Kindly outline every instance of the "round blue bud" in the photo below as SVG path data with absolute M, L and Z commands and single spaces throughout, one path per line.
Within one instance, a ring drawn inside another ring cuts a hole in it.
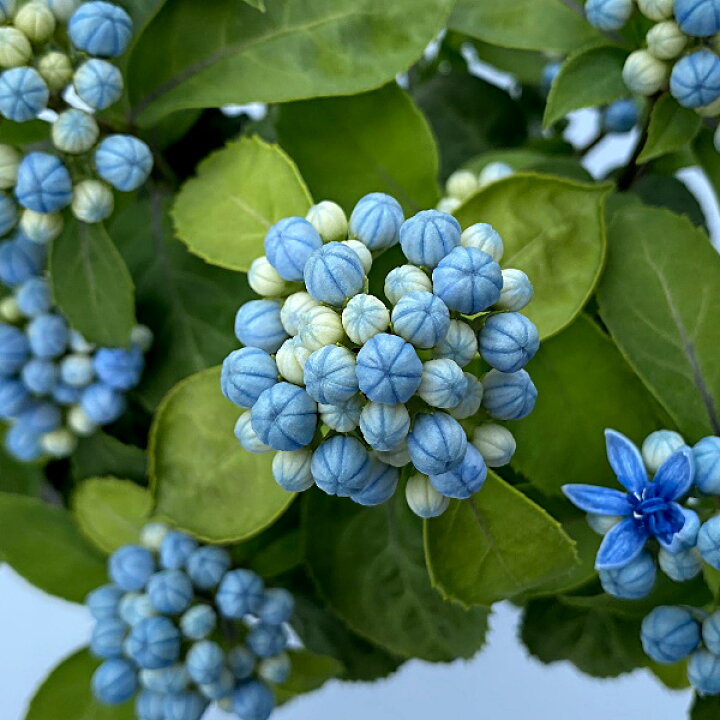
M 457 247 L 439 262 L 432 275 L 434 292 L 449 308 L 471 316 L 486 309 L 498 301 L 503 285 L 502 269 L 486 252 L 473 247 Z
M 527 372 L 523 370 L 511 373 L 504 373 L 497 370 L 491 370 L 483 380 L 484 393 L 483 398 L 483 406 L 492 417 L 502 420 L 516 420 L 524 418 L 531 413 L 534 408 L 537 397 L 537 390 Z
M 138 386 L 144 367 L 144 357 L 138 346 L 133 346 L 128 350 L 117 348 L 101 348 L 94 354 L 93 365 L 96 375 L 103 383 L 116 390 L 128 390 Z
M 352 212 L 349 223 L 349 233 L 351 238 L 358 239 L 371 250 L 379 250 L 391 247 L 399 242 L 399 231 L 404 219 L 403 211 L 399 203 L 391 196 L 381 193 L 370 193 L 359 200 Z
M 45 401 L 31 401 L 18 415 L 18 424 L 23 426 L 29 430 L 43 434 L 51 432 L 59 428 L 61 423 L 61 414 L 59 409 L 53 403 Z
M 163 568 L 170 569 L 181 569 L 186 567 L 190 557 L 196 550 L 198 546 L 197 541 L 186 533 L 180 531 L 172 530 L 166 533 L 161 541 L 160 550 L 160 564 Z
M 100 587 L 89 593 L 85 600 L 85 604 L 93 618 L 97 620 L 103 620 L 118 617 L 118 611 L 120 603 L 124 595 L 124 591 L 118 586 L 109 584 Z
M 702 695 L 716 695 L 720 694 L 720 657 L 705 649 L 700 649 L 693 653 L 689 658 L 687 671 L 688 679 L 698 693 Z
M 111 3 L 102 1 L 85 2 L 74 12 L 69 21 L 68 30 L 71 41 L 76 48 L 94 56 L 103 57 L 117 57 L 126 51 L 132 37 L 133 29 L 132 21 L 127 12 L 120 7 Z
M 15 188 L 15 194 L 19 203 L 24 207 L 38 213 L 45 214 L 59 211 L 68 206 L 72 199 L 72 181 L 69 173 L 61 159 L 54 155 L 41 152 L 32 152 L 25 156 L 18 167 L 17 182 Z
M 210 700 L 215 701 L 228 698 L 234 689 L 236 683 L 233 674 L 226 668 L 224 668 L 218 680 L 212 683 L 204 684 L 200 685 L 199 688 L 203 696 Z
M 368 453 L 360 441 L 352 437 L 343 435 L 336 435 L 322 442 L 313 454 L 311 464 L 312 475 L 317 486 L 327 494 L 348 497 L 351 493 L 361 490 L 368 482 L 369 458 Z
M 46 278 L 34 277 L 24 282 L 17 290 L 15 295 L 20 312 L 26 317 L 31 318 L 47 313 L 50 309 L 52 304 L 51 292 Z
M 446 473 L 458 466 L 463 461 L 467 447 L 467 437 L 463 428 L 455 419 L 443 412 L 435 412 L 431 414 L 421 413 L 415 419 L 413 428 L 408 437 L 408 448 L 411 460 L 415 468 L 420 472 L 428 476 Z
M 237 569 L 226 573 L 221 582 L 216 595 L 216 604 L 221 614 L 232 619 L 239 619 L 246 615 L 257 611 L 262 605 L 264 594 L 264 584 L 261 578 L 255 573 L 249 570 Z
M 126 402 L 123 394 L 103 383 L 97 382 L 87 387 L 82 393 L 81 400 L 82 408 L 91 421 L 99 425 L 105 425 L 110 424 L 118 420 L 125 410 Z
M 716 0 L 675 0 L 675 16 L 680 27 L 685 34 L 698 37 L 709 37 L 720 31 L 720 2 Z
M 171 666 L 177 661 L 180 653 L 180 633 L 171 620 L 165 617 L 150 617 L 139 621 L 133 628 L 125 644 L 125 650 L 128 656 L 142 669 L 158 669 Z
M 399 479 L 399 473 L 398 469 L 382 462 L 371 455 L 367 483 L 361 490 L 353 492 L 350 496 L 353 501 L 363 506 L 374 506 L 384 503 L 394 495 Z
M 14 378 L 0 378 L 0 418 L 7 419 L 15 417 L 26 407 L 29 401 L 29 395 L 26 387 L 22 382 Z
M 28 324 L 27 331 L 30 347 L 34 355 L 40 358 L 49 359 L 55 358 L 66 352 L 69 336 L 68 326 L 64 318 L 54 314 L 44 314 L 36 317 Z
M 357 254 L 350 247 L 338 242 L 332 242 L 325 245 L 314 251 L 308 258 L 304 268 L 304 278 L 307 289 L 311 296 L 320 301 L 335 306 L 342 306 L 346 300 L 362 291 L 365 280 L 365 274 L 363 266 Z
M 286 648 L 288 640 L 285 632 L 281 625 L 269 625 L 261 622 L 252 627 L 247 637 L 247 644 L 251 651 L 257 656 L 261 658 L 269 657 L 277 654 L 281 652 Z
M 97 110 L 104 110 L 119 100 L 123 92 L 123 78 L 119 69 L 107 61 L 98 59 L 90 59 L 82 64 L 76 71 L 73 78 L 73 83 L 78 96 L 89 106 Z
M 92 359 L 86 355 L 80 354 L 68 354 L 62 360 L 60 366 L 60 378 L 63 383 L 74 388 L 83 388 L 89 385 L 93 380 L 95 376 Z
M 262 393 L 252 409 L 251 424 L 261 441 L 274 449 L 286 451 L 299 449 L 309 444 L 313 439 L 317 424 L 317 405 L 303 388 L 283 382 L 275 385 Z
M 414 345 L 421 348 L 430 348 L 440 343 L 445 337 L 449 329 L 450 320 L 448 306 L 437 296 L 425 291 L 416 291 L 405 295 L 399 300 L 392 312 L 392 322 L 395 333 Z
M 25 250 L 21 244 L 16 241 L 6 241 L 0 244 L 0 282 L 8 286 L 13 287 L 19 285 L 28 281 L 38 274 L 39 269 L 33 259 Z
M 180 620 L 181 631 L 185 637 L 194 640 L 206 639 L 214 630 L 217 624 L 217 617 L 215 612 L 209 605 L 196 605 L 185 612 Z
M 264 680 L 270 683 L 277 684 L 284 683 L 289 677 L 291 670 L 291 662 L 287 653 L 282 653 L 272 657 L 266 658 L 259 663 L 258 670 L 258 675 Z
M 604 590 L 612 596 L 624 599 L 638 599 L 646 597 L 652 590 L 656 581 L 657 570 L 654 559 L 647 551 L 643 551 L 637 557 L 624 567 L 616 569 L 599 571 L 599 579 Z
M 394 404 L 390 405 L 373 402 L 369 402 L 361 411 L 359 422 L 361 431 L 365 440 L 373 449 L 381 451 L 389 451 L 396 447 L 406 439 L 410 428 L 410 416 L 404 404 Z
M 0 237 L 5 235 L 16 225 L 18 217 L 17 207 L 13 199 L 4 193 L 0 192 Z
M 585 6 L 585 12 L 588 22 L 595 27 L 601 30 L 608 31 L 613 31 L 621 29 L 629 19 L 633 10 L 633 0 L 588 0 Z
M 229 553 L 221 548 L 210 546 L 203 546 L 194 551 L 187 560 L 187 573 L 195 587 L 205 590 L 212 589 L 218 585 L 224 575 L 230 568 L 231 560 Z
M 692 53 L 678 60 L 673 67 L 670 79 L 670 92 L 683 107 L 695 108 L 705 106 L 710 104 L 720 97 L 720 58 L 711 51 L 704 49 Z
M 360 389 L 371 401 L 388 404 L 398 404 L 407 402 L 416 392 L 420 384 L 423 366 L 414 348 L 399 336 L 384 333 L 380 333 L 369 340 L 360 350 L 357 356 L 357 366 L 356 371 Z
M 488 317 L 483 328 L 479 334 L 479 349 L 484 360 L 493 367 L 504 373 L 514 373 L 523 368 L 534 356 L 539 348 L 539 334 L 535 325 L 525 316 L 519 313 L 502 313 Z
M 138 695 L 135 704 L 135 710 L 138 720 L 165 720 L 165 713 L 164 709 L 165 701 L 165 695 L 145 690 Z
M 154 609 L 159 613 L 170 615 L 180 614 L 190 606 L 194 593 L 191 581 L 186 574 L 179 570 L 162 570 L 151 577 L 147 584 L 147 594 Z
M 449 214 L 436 210 L 424 210 L 404 222 L 400 229 L 400 240 L 403 252 L 409 261 L 414 264 L 434 268 L 455 248 L 460 245 L 461 228 L 457 220 Z
M 311 471 L 311 462 L 312 454 L 309 450 L 302 449 L 294 451 L 276 452 L 272 462 L 272 470 L 274 479 L 281 487 L 289 492 L 301 492 L 311 487 L 314 483 Z
M 46 245 L 32 240 L 22 232 L 15 235 L 14 243 L 24 254 L 35 275 L 40 275 L 44 273 L 47 262 L 47 255 L 48 251 Z
M 32 393 L 39 395 L 45 395 L 50 394 L 57 381 L 58 375 L 58 369 L 56 364 L 51 361 L 38 358 L 33 358 L 26 363 L 21 372 L 21 378 L 27 389 Z
M 166 667 L 154 669 L 143 669 L 140 674 L 140 681 L 143 686 L 150 691 L 165 694 L 174 694 L 182 692 L 186 689 L 190 681 L 185 665 L 178 663 Z
M 265 591 L 262 603 L 258 609 L 257 614 L 261 621 L 267 625 L 280 625 L 290 620 L 294 609 L 294 600 L 292 594 L 283 588 L 273 588 Z
M 720 655 L 720 611 L 717 610 L 705 619 L 702 624 L 702 639 L 707 649 L 716 655 Z
M 109 574 L 114 583 L 121 589 L 128 592 L 143 590 L 149 579 L 155 571 L 155 564 L 152 554 L 146 549 L 140 546 L 128 545 L 122 547 L 110 556 L 109 563 Z
M 693 454 L 695 465 L 695 483 L 699 490 L 710 495 L 720 494 L 720 437 L 711 437 L 702 438 L 693 448 Z
M 702 566 L 702 560 L 698 551 L 693 548 L 680 550 L 672 553 L 663 548 L 660 548 L 658 559 L 659 565 L 662 571 L 670 578 L 676 582 L 684 582 L 690 580 L 700 573 Z
M 115 659 L 108 660 L 98 667 L 93 675 L 91 683 L 93 695 L 99 702 L 110 705 L 119 705 L 130 699 L 137 692 L 138 683 L 136 671 L 131 662 L 126 659 Z
M 344 347 L 335 345 L 327 345 L 312 353 L 306 361 L 304 369 L 304 381 L 308 395 L 319 403 L 331 404 L 347 401 L 358 392 L 358 382 L 356 372 L 356 359 L 354 353 Z
M 698 533 L 697 540 L 697 547 L 705 561 L 714 568 L 720 570 L 720 516 L 714 516 L 705 522 L 701 527 Z
M 94 628 L 91 636 L 90 647 L 91 652 L 97 657 L 104 659 L 108 659 L 122 656 L 123 650 L 123 643 L 126 635 L 127 627 L 123 621 L 117 618 L 110 618 L 98 621 Z
M 471 362 L 477 353 L 478 349 L 478 345 L 476 335 L 472 329 L 467 323 L 457 320 L 451 320 L 448 331 L 444 339 L 433 348 L 433 357 L 437 359 L 451 359 L 461 367 L 464 367 Z
M 674 553 L 690 549 L 695 547 L 697 543 L 697 539 L 701 523 L 698 514 L 694 511 L 688 508 L 680 506 L 680 508 L 685 518 L 685 521 L 680 531 L 675 534 L 670 545 L 667 549 L 669 552 Z
M 288 337 L 280 319 L 281 302 L 269 300 L 254 300 L 246 303 L 240 307 L 235 319 L 235 334 L 239 341 L 246 346 L 259 348 L 269 353 L 275 353 Z
M 234 713 L 245 720 L 267 720 L 273 711 L 275 703 L 273 693 L 263 682 L 256 680 L 248 680 L 239 684 L 232 695 L 231 704 Z
M 644 651 L 653 661 L 664 664 L 671 664 L 683 660 L 698 647 L 701 638 L 700 625 L 690 612 L 685 608 L 669 606 L 659 606 L 651 611 L 643 620 L 641 627 L 641 639 Z
M 6 432 L 4 440 L 5 448 L 11 456 L 23 462 L 32 462 L 40 458 L 42 453 L 41 440 L 43 433 L 36 430 L 22 423 L 19 422 L 15 424 Z
M 22 367 L 29 356 L 30 348 L 27 338 L 22 331 L 10 325 L 0 323 L 0 375 L 8 376 L 17 373 Z
M 41 76 L 33 67 L 17 67 L 0 73 L 0 114 L 10 121 L 19 122 L 26 122 L 35 118 L 40 112 L 46 108 L 49 100 L 49 91 L 47 85 Z
M 251 676 L 254 670 L 256 659 L 252 652 L 244 646 L 236 646 L 228 653 L 227 658 L 228 664 L 234 676 L 238 679 L 245 679 Z
M 208 706 L 207 702 L 198 692 L 183 692 L 185 693 L 170 694 L 166 697 L 164 705 L 164 720 L 200 720 Z
M 465 396 L 467 389 L 467 381 L 461 367 L 451 359 L 438 359 L 428 361 L 424 363 L 421 383 L 418 390 L 418 394 L 429 406 L 441 408 L 453 408 L 459 405 Z
M 667 430 L 660 430 L 654 432 L 647 436 L 643 442 L 641 449 L 643 460 L 649 472 L 654 474 L 665 461 L 677 450 L 681 448 L 685 445 L 684 439 L 678 433 Z
M 638 107 L 634 100 L 628 98 L 615 101 L 606 108 L 603 115 L 603 123 L 607 132 L 614 133 L 624 133 L 628 132 L 634 128 L 638 121 L 639 117 Z
M 120 602 L 119 611 L 120 618 L 128 625 L 133 626 L 142 620 L 157 615 L 156 610 L 152 605 L 147 594 L 132 592 L 125 595 Z
M 264 245 L 266 255 L 269 262 L 283 279 L 291 281 L 299 281 L 303 279 L 304 269 L 308 259 L 313 252 L 323 246 L 323 240 L 311 223 L 300 217 L 287 217 L 274 224 L 269 230 L 265 238 Z
M 343 402 L 330 404 L 322 403 L 318 405 L 321 421 L 331 428 L 339 432 L 350 432 L 359 426 L 360 414 L 363 407 L 363 400 L 362 396 L 358 394 Z
M 186 666 L 189 676 L 198 684 L 209 684 L 217 681 L 224 667 L 224 654 L 222 649 L 217 643 L 205 640 L 195 643 L 188 652 L 186 660 Z
M 129 135 L 116 134 L 106 137 L 97 147 L 94 158 L 97 171 L 101 178 L 120 191 L 128 192 L 138 189 L 147 179 L 152 169 L 153 163 L 152 153 L 147 145 L 139 139 Z
M 445 473 L 430 476 L 430 481 L 437 491 L 447 497 L 462 499 L 468 498 L 481 489 L 487 476 L 487 467 L 481 454 L 473 445 L 468 444 L 463 459 L 458 466 Z

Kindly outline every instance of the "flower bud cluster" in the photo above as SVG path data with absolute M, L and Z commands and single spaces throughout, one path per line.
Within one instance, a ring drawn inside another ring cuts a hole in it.
M 503 240 L 491 226 L 479 223 L 462 230 L 455 217 L 437 210 L 422 211 L 407 220 L 399 203 L 387 194 L 373 193 L 360 199 L 348 220 L 341 207 L 327 200 L 312 207 L 306 218 L 287 217 L 271 227 L 265 239 L 265 256 L 253 261 L 248 274 L 250 286 L 263 298 L 245 303 L 236 314 L 235 333 L 244 347 L 231 353 L 222 364 L 222 392 L 243 410 L 234 431 L 243 449 L 255 453 L 275 452 L 272 467 L 275 480 L 286 490 L 297 493 L 315 485 L 328 494 L 348 497 L 363 505 L 378 505 L 394 495 L 402 468 L 417 474 L 405 488 L 410 508 L 423 517 L 438 515 L 446 508 L 448 498 L 467 498 L 483 486 L 488 468 L 508 464 L 516 446 L 510 431 L 492 420 L 509 421 L 526 417 L 534 408 L 537 392 L 524 367 L 539 348 L 538 332 L 532 322 L 519 312 L 532 300 L 532 284 L 521 270 L 500 268 Z M 377 255 L 399 243 L 407 262 L 370 282 L 378 289 L 370 294 L 368 274 Z
M 145 326 L 136 326 L 131 335 L 129 348 L 98 348 L 84 340 L 80 334 L 70 328 L 66 320 L 54 305 L 46 273 L 47 246 L 29 239 L 21 230 L 0 243 L 0 289 L 9 291 L 0 301 L 0 419 L 10 425 L 5 435 L 5 446 L 10 455 L 21 461 L 30 462 L 45 457 L 56 458 L 67 457 L 74 451 L 78 437 L 90 436 L 101 426 L 115 422 L 125 411 L 125 394 L 139 383 L 144 367 L 144 355 L 152 342 L 152 333 Z
M 514 174 L 513 168 L 505 162 L 490 162 L 478 173 L 465 169 L 457 170 L 448 177 L 445 186 L 445 196 L 438 202 L 437 209 L 447 213 L 452 213 L 466 200 L 478 191 L 491 184 Z
M 96 622 L 89 650 L 103 661 L 92 677 L 92 695 L 102 704 L 119 705 L 135 697 L 135 714 L 138 720 L 199 720 L 212 703 L 243 720 L 267 720 L 276 705 L 271 686 L 284 683 L 290 675 L 291 661 L 287 652 L 294 601 L 287 589 L 265 587 L 261 577 L 248 569 L 233 569 L 230 553 L 221 547 L 198 544 L 191 536 L 155 523 L 142 530 L 142 545 L 126 545 L 115 552 L 109 559 L 110 582 L 89 594 L 86 603 Z

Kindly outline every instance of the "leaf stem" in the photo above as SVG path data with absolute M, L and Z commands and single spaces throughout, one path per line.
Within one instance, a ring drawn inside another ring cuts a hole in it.
M 629 190 L 647 164 L 638 164 L 639 158 L 647 142 L 649 135 L 649 128 L 653 110 L 660 95 L 654 95 L 649 101 L 646 113 L 644 118 L 640 136 L 632 154 L 628 162 L 620 175 L 618 182 L 618 189 L 622 192 Z

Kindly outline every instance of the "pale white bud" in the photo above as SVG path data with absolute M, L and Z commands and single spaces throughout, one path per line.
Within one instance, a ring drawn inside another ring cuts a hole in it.
M 311 352 L 300 343 L 298 337 L 295 337 L 287 339 L 278 350 L 276 354 L 275 359 L 280 375 L 287 381 L 297 385 L 304 385 L 304 366 Z
M 101 222 L 111 216 L 114 206 L 114 195 L 112 189 L 103 182 L 87 178 L 74 186 L 72 201 L 72 213 L 81 221 L 89 224 Z
M 0 300 L 0 318 L 5 321 L 11 323 L 17 322 L 23 317 L 20 311 L 15 297 L 12 296 L 8 296 Z
M 71 80 L 74 72 L 70 58 L 66 54 L 56 51 L 51 51 L 40 58 L 38 65 L 38 71 L 45 81 L 51 91 L 59 91 L 67 87 Z
M 41 244 L 47 244 L 53 240 L 61 234 L 63 227 L 63 216 L 59 213 L 43 214 L 27 209 L 23 213 L 20 220 L 20 228 L 27 237 L 34 242 Z
M 720 113 L 720 97 L 708 105 L 696 108 L 695 111 L 702 117 L 717 117 Z
M 58 429 L 42 436 L 41 441 L 41 447 L 44 453 L 53 458 L 64 458 L 68 457 L 74 452 L 77 447 L 78 440 L 76 435 L 66 429 Z
M 516 442 L 511 432 L 506 428 L 498 424 L 488 423 L 475 429 L 473 434 L 472 443 L 480 453 L 489 467 L 500 467 L 508 464 L 516 451 Z
M 0 68 L 11 68 L 26 65 L 30 60 L 32 56 L 32 48 L 29 40 L 26 35 L 16 28 L 12 27 L 0 27 Z
M 489 223 L 477 223 L 470 226 L 464 230 L 461 236 L 461 245 L 465 247 L 474 247 L 490 255 L 498 264 L 502 258 L 504 250 L 504 246 L 503 241 L 499 233 Z
M 67 418 L 68 427 L 76 434 L 81 437 L 88 437 L 94 434 L 97 430 L 99 426 L 90 419 L 80 405 L 75 405 L 70 408 Z
M 600 515 L 588 513 L 586 517 L 588 524 L 594 532 L 595 532 L 599 535 L 604 535 L 623 519 L 623 517 Z
M 31 42 L 38 43 L 43 43 L 49 40 L 55 31 L 56 23 L 55 17 L 50 9 L 45 3 L 38 0 L 34 0 L 27 3 L 20 8 L 16 14 L 13 23 L 15 27 L 24 33 Z
M 370 250 L 361 241 L 354 239 L 350 239 L 341 242 L 352 249 L 358 256 L 360 260 L 366 275 L 370 272 L 373 260 Z
M 251 425 L 251 412 L 248 410 L 241 415 L 236 423 L 234 430 L 235 435 L 243 449 L 252 454 L 265 454 L 271 452 L 272 448 L 263 443 Z
M 479 189 L 480 185 L 477 176 L 473 172 L 466 170 L 458 170 L 450 175 L 446 182 L 446 192 L 448 196 L 455 198 L 462 202 L 471 196 Z
M 57 20 L 61 22 L 67 22 L 70 18 L 80 3 L 80 0 L 45 0 Z
M 641 449 L 643 460 L 649 472 L 654 474 L 665 461 L 675 452 L 687 444 L 679 433 L 668 430 L 660 430 L 652 433 L 645 438 Z
M 637 0 L 637 4 L 640 12 L 648 18 L 655 21 L 661 21 L 672 17 L 674 10 L 674 0 Z
M 396 467 L 401 468 L 407 465 L 411 461 L 410 459 L 407 442 L 403 441 L 398 447 L 388 451 L 376 451 L 375 454 L 379 460 L 386 464 Z
M 673 59 L 679 56 L 685 48 L 688 42 L 688 38 L 682 31 L 677 23 L 673 21 L 667 21 L 656 24 L 652 27 L 647 34 L 646 39 L 648 47 L 648 51 L 655 57 L 662 60 L 666 60 Z
M 168 526 L 159 522 L 154 522 L 146 525 L 142 528 L 140 535 L 140 541 L 143 546 L 154 552 L 159 551 L 163 541 L 169 530 Z
M 647 96 L 652 95 L 662 89 L 666 84 L 669 74 L 669 69 L 666 63 L 656 58 L 648 50 L 636 50 L 627 57 L 623 70 L 623 78 L 626 85 L 632 92 Z
M 250 266 L 247 276 L 249 285 L 254 292 L 264 297 L 278 297 L 286 294 L 291 286 L 281 277 L 265 256 L 262 256 L 255 259 Z
M 342 323 L 346 333 L 351 340 L 358 345 L 363 345 L 371 338 L 379 333 L 385 332 L 389 326 L 391 319 L 389 311 L 383 302 L 376 297 L 368 294 L 360 294 L 351 298 L 342 313 Z
M 301 321 L 299 333 L 300 343 L 306 348 L 312 352 L 324 346 L 338 343 L 345 336 L 340 315 L 330 308 L 323 306 L 310 308 Z
M 423 518 L 430 518 L 439 516 L 446 510 L 449 504 L 449 498 L 445 497 L 435 489 L 425 475 L 418 474 L 409 478 L 406 487 L 406 500 L 411 510 L 417 515 Z
M 298 334 L 300 326 L 308 311 L 319 306 L 322 304 L 306 292 L 298 292 L 290 295 L 286 298 L 281 309 L 280 317 L 282 324 L 287 333 L 293 336 Z
M 502 271 L 503 283 L 500 298 L 494 306 L 500 309 L 516 312 L 527 306 L 533 298 L 534 290 L 532 284 L 527 275 L 522 270 L 509 268 Z
M 479 186 L 483 188 L 491 184 L 514 174 L 514 171 L 512 167 L 505 163 L 499 162 L 492 162 L 485 166 L 478 177 Z
M 0 144 L 0 190 L 9 189 L 14 187 L 16 182 L 18 167 L 22 158 L 21 153 L 15 148 L 9 145 Z
M 437 210 L 450 214 L 452 214 L 462 203 L 462 201 L 454 197 L 443 197 L 438 203 L 436 207 Z
M 413 265 L 403 265 L 390 271 L 386 277 L 384 285 L 384 292 L 389 302 L 393 305 L 397 304 L 402 297 L 410 292 L 421 291 L 432 292 L 432 282 L 430 278 L 422 269 Z
M 464 374 L 467 383 L 464 397 L 458 405 L 448 411 L 455 419 L 466 419 L 471 417 L 479 411 L 482 401 L 484 392 L 484 388 L 481 382 L 471 373 L 465 372 Z
M 306 218 L 315 228 L 325 242 L 341 241 L 348 237 L 348 220 L 346 215 L 342 208 L 337 204 L 331 201 L 325 200 L 311 207 L 306 216 Z
M 141 324 L 137 324 L 131 331 L 130 339 L 131 343 L 137 345 L 143 354 L 147 353 L 152 346 L 154 339 L 154 334 L 150 328 Z

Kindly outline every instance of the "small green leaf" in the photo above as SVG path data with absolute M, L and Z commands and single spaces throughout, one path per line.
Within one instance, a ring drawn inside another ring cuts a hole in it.
M 91 677 L 101 661 L 91 657 L 87 650 L 82 650 L 66 659 L 51 672 L 36 693 L 31 702 L 24 720 L 56 720 L 60 718 L 74 718 L 78 720 L 135 720 L 134 704 L 130 701 L 118 706 L 103 705 L 94 700 L 91 690 Z
M 246 271 L 253 260 L 263 254 L 263 241 L 269 227 L 283 217 L 294 215 L 304 216 L 313 201 L 293 162 L 280 148 L 253 137 L 233 142 L 204 160 L 198 168 L 197 176 L 186 182 L 177 197 L 173 210 L 178 237 L 186 243 L 192 252 L 213 264 L 232 269 Z
M 105 561 L 102 555 L 83 539 L 69 512 L 46 504 L 39 499 L 0 493 L 0 559 L 4 560 L 29 582 L 45 592 L 76 602 L 82 602 L 89 592 L 107 581 Z
M 55 301 L 73 328 L 77 330 L 89 341 L 103 346 L 120 347 L 128 345 L 131 330 L 135 323 L 134 290 L 132 279 L 123 259 L 102 224 L 91 224 L 82 223 L 68 217 L 62 234 L 53 242 L 50 255 L 50 278 Z
M 644 163 L 666 154 L 678 151 L 692 141 L 698 133 L 702 124 L 702 119 L 694 110 L 682 107 L 670 94 L 665 93 L 654 106 L 651 115 L 647 141 L 638 159 L 639 162 Z
M 19 461 L 10 456 L 5 450 L 2 441 L 4 430 L 0 427 L 0 492 L 34 496 L 39 494 L 44 479 L 44 475 L 39 464 L 28 463 Z
M 547 103 L 543 123 L 546 129 L 573 110 L 605 104 L 629 95 L 622 76 L 622 70 L 628 52 L 618 47 L 606 45 L 580 49 L 568 56 L 552 84 Z
M 262 12 L 266 12 L 266 8 L 264 0 L 242 0 L 252 7 Z
M 406 93 L 394 83 L 372 92 L 348 97 L 317 99 L 281 105 L 276 128 L 280 142 L 294 159 L 313 196 L 318 199 L 333 199 L 349 211 L 364 194 L 371 192 L 385 192 L 395 197 L 410 212 L 434 206 L 439 198 L 437 183 L 438 161 L 434 139 L 427 122 Z
M 271 471 L 272 453 L 260 455 L 250 454 L 242 449 L 234 435 L 233 428 L 241 410 L 225 399 L 220 390 L 220 368 L 212 368 L 196 374 L 179 383 L 166 397 L 158 409 L 152 427 L 149 446 L 151 483 L 156 500 L 156 514 L 166 516 L 179 526 L 203 539 L 213 542 L 236 542 L 252 537 L 276 520 L 292 502 L 294 495 L 283 490 L 274 481 Z
M 579 563 L 574 543 L 559 524 L 542 508 L 490 471 L 483 489 L 467 501 L 452 501 L 447 511 L 438 518 L 425 522 L 425 543 L 427 564 L 433 584 L 445 596 L 466 605 L 489 605 L 500 600 L 514 597 L 556 578 L 566 575 Z
M 147 476 L 147 456 L 145 451 L 137 446 L 125 444 L 113 437 L 100 431 L 90 437 L 81 439 L 76 450 L 71 457 L 71 464 L 73 476 L 76 481 L 94 477 L 114 476 L 126 478 L 142 483 L 146 482 Z
M 720 714 L 720 696 L 710 696 L 702 697 L 696 694 L 690 712 L 690 720 L 716 720 Z
M 503 237 L 505 248 L 502 266 L 519 268 L 527 273 L 535 288 L 535 297 L 525 312 L 538 327 L 542 339 L 560 331 L 576 317 L 591 294 L 600 275 L 605 253 L 605 230 L 604 207 L 608 186 L 588 185 L 555 178 L 526 174 L 518 174 L 487 186 L 463 204 L 455 213 L 463 228 L 480 221 L 492 224 Z
M 0 137 L 3 143 L 17 146 L 35 143 L 45 141 L 49 139 L 51 125 L 43 120 L 33 120 L 28 122 L 18 123 L 5 119 L 0 119 Z
M 402 498 L 396 498 L 378 507 L 362 508 L 349 501 L 330 497 L 318 491 L 305 494 L 303 520 L 306 561 L 319 592 L 333 609 L 354 631 L 393 653 L 406 657 L 414 657 L 436 662 L 445 662 L 472 655 L 483 645 L 487 624 L 487 611 L 480 607 L 468 611 L 445 600 L 431 587 L 423 557 L 421 521 L 413 515 Z
M 688 441 L 693 442 L 707 434 L 720 434 L 720 365 L 717 361 L 717 350 L 720 345 L 720 326 L 715 313 L 720 304 L 720 258 L 705 234 L 693 227 L 690 221 L 668 211 L 643 207 L 628 207 L 615 214 L 610 228 L 608 264 L 598 291 L 601 315 L 613 337 L 633 368 L 668 412 Z
M 292 670 L 290 676 L 286 682 L 274 688 L 278 704 L 283 704 L 303 694 L 311 692 L 320 688 L 329 680 L 342 674 L 344 669 L 342 663 L 332 657 L 315 653 L 305 650 L 289 652 L 291 658 Z
M 644 173 L 632 184 L 632 193 L 639 196 L 645 204 L 654 207 L 666 208 L 679 215 L 686 215 L 694 225 L 704 227 L 706 223 L 704 212 L 697 198 L 682 181 L 672 175 L 648 173 Z
M 75 517 L 83 534 L 102 551 L 111 553 L 123 545 L 137 543 L 140 537 L 140 531 L 151 514 L 153 501 L 149 491 L 128 480 L 123 480 L 112 477 L 98 477 L 87 479 L 76 488 L 72 500 L 72 506 Z
M 693 155 L 693 160 L 688 162 L 687 165 L 691 165 L 699 163 L 711 184 L 715 192 L 716 198 L 720 198 L 720 154 L 715 147 L 713 131 L 708 128 L 703 128 L 696 137 L 692 145 Z
M 649 671 L 666 687 L 675 690 L 683 690 L 691 686 L 687 676 L 687 661 L 682 661 L 668 665 L 659 663 L 649 660 L 648 665 Z M 718 717 L 715 714 L 713 718 Z

